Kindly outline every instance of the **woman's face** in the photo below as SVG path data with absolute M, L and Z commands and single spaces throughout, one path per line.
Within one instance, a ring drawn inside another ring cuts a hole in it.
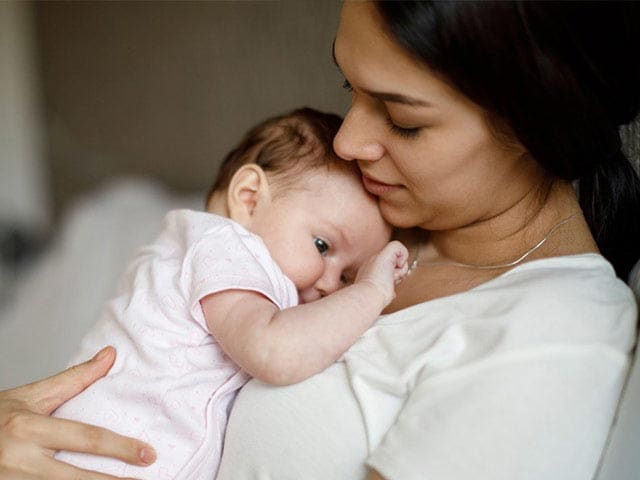
M 345 159 L 357 161 L 362 171 L 365 188 L 378 197 L 381 210 L 388 222 L 401 227 L 420 226 L 429 230 L 447 230 L 489 219 L 507 210 L 539 184 L 540 174 L 535 164 L 520 145 L 514 142 L 509 146 L 499 142 L 491 132 L 483 110 L 447 84 L 425 65 L 405 51 L 383 31 L 381 18 L 371 2 L 346 2 L 343 7 L 334 49 L 335 60 L 346 79 L 345 85 L 352 90 L 352 105 L 334 142 L 335 152 Z

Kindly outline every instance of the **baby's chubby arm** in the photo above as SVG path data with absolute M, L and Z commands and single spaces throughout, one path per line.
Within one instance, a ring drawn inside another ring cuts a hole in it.
M 277 385 L 285 385 L 299 382 L 325 369 L 338 359 L 374 322 L 381 312 L 395 297 L 395 286 L 407 275 L 407 249 L 399 241 L 392 241 L 380 252 L 368 260 L 360 269 L 354 283 L 316 301 L 280 311 L 270 300 L 256 292 L 236 290 L 231 290 L 213 294 L 202 299 L 201 303 L 209 330 L 226 354 L 246 372 L 264 382 Z

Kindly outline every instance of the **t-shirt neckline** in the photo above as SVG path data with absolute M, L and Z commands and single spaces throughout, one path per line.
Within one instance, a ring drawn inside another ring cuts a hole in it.
M 379 317 L 377 323 L 393 323 L 395 318 L 414 309 L 429 307 L 442 303 L 454 301 L 460 296 L 490 288 L 503 281 L 507 277 L 534 269 L 558 266 L 564 267 L 585 262 L 590 262 L 585 267 L 593 268 L 594 265 L 608 266 L 615 276 L 615 272 L 610 264 L 600 253 L 589 252 L 576 254 L 548 257 L 529 261 L 516 266 L 501 274 L 468 290 L 437 298 L 416 304 L 388 314 L 384 314 Z

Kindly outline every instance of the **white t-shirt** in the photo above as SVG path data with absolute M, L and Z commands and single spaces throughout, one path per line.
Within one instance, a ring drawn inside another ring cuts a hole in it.
M 596 468 L 609 428 L 628 367 L 629 353 L 634 343 L 637 307 L 630 289 L 616 277 L 611 265 L 600 255 L 588 254 L 531 261 L 469 291 L 420 304 L 381 318 L 344 356 L 343 360 L 305 382 L 287 387 L 270 387 L 252 379 L 239 393 L 230 418 L 218 480 L 305 480 L 309 479 L 354 480 L 365 478 L 369 464 L 390 480 L 590 480 Z
M 117 361 L 108 375 L 59 408 L 54 415 L 105 427 L 118 433 L 147 441 L 157 449 L 158 459 L 150 468 L 133 467 L 115 459 L 61 451 L 55 458 L 83 468 L 119 476 L 158 480 L 180 479 L 207 480 L 213 478 L 217 469 L 229 410 L 236 392 L 249 378 L 223 352 L 210 334 L 199 301 L 209 294 L 231 289 L 258 291 L 282 309 L 297 305 L 297 289 L 275 263 L 261 239 L 229 219 L 202 212 L 179 210 L 167 214 L 162 232 L 155 242 L 141 250 L 123 277 L 119 295 L 108 304 L 101 318 L 83 340 L 80 351 L 72 363 L 87 359 L 109 343 L 117 348 Z

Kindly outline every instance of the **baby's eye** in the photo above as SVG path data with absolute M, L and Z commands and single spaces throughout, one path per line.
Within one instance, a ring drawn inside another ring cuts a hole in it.
M 328 251 L 329 249 L 329 245 L 323 240 L 319 238 L 314 238 L 314 243 L 318 251 L 321 255 L 325 255 Z

